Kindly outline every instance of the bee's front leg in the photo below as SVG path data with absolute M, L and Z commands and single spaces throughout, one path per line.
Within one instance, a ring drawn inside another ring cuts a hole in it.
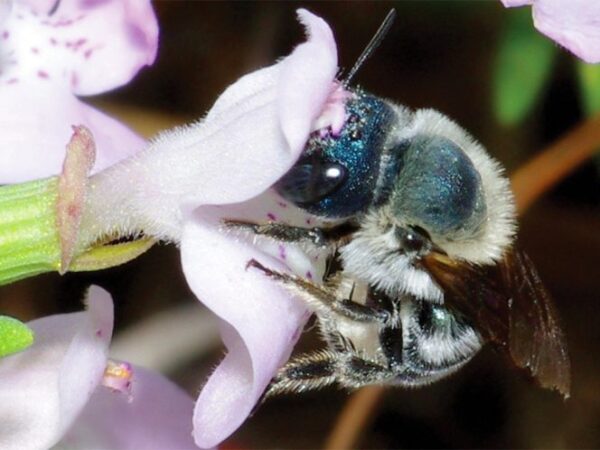
M 300 243 L 298 244 L 306 243 L 314 245 L 315 247 L 324 249 L 338 246 L 342 242 L 348 239 L 351 234 L 356 231 L 356 227 L 350 224 L 345 223 L 329 228 L 317 228 L 319 227 L 308 228 L 298 227 L 276 222 L 260 224 L 235 220 L 224 220 L 223 223 L 227 229 L 245 231 L 255 235 L 264 236 L 279 242 Z
M 303 278 L 269 269 L 253 259 L 248 262 L 247 267 L 255 268 L 261 271 L 269 277 L 281 283 L 289 289 L 293 293 L 298 295 L 317 311 L 325 309 L 326 311 L 340 315 L 353 321 L 365 323 L 376 323 L 387 324 L 392 320 L 392 313 L 389 311 L 380 307 L 361 304 L 346 298 L 340 298 L 333 292 L 325 287 Z

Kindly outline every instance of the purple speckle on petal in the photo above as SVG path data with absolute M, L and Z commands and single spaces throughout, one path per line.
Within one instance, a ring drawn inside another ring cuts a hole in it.
M 288 206 L 288 204 L 284 202 L 280 201 L 279 200 L 278 205 L 282 208 L 287 208 Z
M 286 258 L 286 250 L 284 245 L 279 245 L 278 248 L 279 252 L 279 256 L 281 260 L 285 260 Z
M 85 59 L 89 59 L 92 56 L 94 49 L 89 49 L 84 52 L 84 57 Z
M 268 219 L 272 221 L 276 221 L 277 220 L 275 214 L 274 214 L 271 212 L 270 211 L 267 215 Z
M 311 225 L 312 221 L 311 218 L 307 218 L 305 221 L 305 222 L 307 225 Z
M 110 0 L 84 0 L 79 3 L 80 8 L 85 9 L 92 9 L 102 5 L 106 3 L 110 2 Z
M 143 30 L 136 26 L 132 24 L 127 24 L 127 32 L 130 43 L 137 47 L 141 49 L 146 49 L 149 45 L 146 36 Z
M 78 76 L 77 73 L 73 72 L 71 75 L 71 86 L 72 88 L 76 88 L 78 86 L 79 82 Z
M 43 79 L 47 79 L 49 78 L 49 74 L 46 72 L 42 70 L 38 70 L 37 75 L 39 78 Z
M 39 49 L 35 47 L 32 47 L 31 50 L 31 52 L 35 54 L 39 54 Z
M 98 329 L 95 334 L 96 334 L 97 337 L 100 338 L 103 336 L 103 333 L 101 329 Z
M 305 276 L 307 279 L 312 280 L 313 278 L 312 272 L 311 271 L 307 271 L 305 275 Z
M 18 78 L 12 78 L 8 80 L 7 79 L 6 84 L 14 84 L 18 82 Z
M 52 37 L 52 38 L 49 39 L 50 44 L 54 46 L 56 46 L 58 43 L 57 39 L 56 39 Z
M 1 37 L 2 35 L 2 39 L 6 40 L 8 39 L 10 35 L 8 31 L 3 31 Z

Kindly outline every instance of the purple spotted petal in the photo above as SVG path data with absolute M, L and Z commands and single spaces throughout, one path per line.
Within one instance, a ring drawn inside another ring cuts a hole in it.
M 152 64 L 156 56 L 158 36 L 158 25 L 149 0 L 62 0 L 50 16 L 42 12 L 47 10 L 47 2 L 30 1 L 14 1 L 11 14 L 0 26 L 0 36 L 4 59 L 0 76 L 0 86 L 16 81 L 23 83 L 51 83 L 55 86 L 68 89 L 78 95 L 90 95 L 100 93 L 126 84 L 143 66 Z
M 29 323 L 35 334 L 35 343 L 25 351 L 0 359 L 0 440 L 3 449 L 50 448 L 58 441 L 83 409 L 102 377 L 106 363 L 107 351 L 112 332 L 113 320 L 113 304 L 108 293 L 97 287 L 91 287 L 89 294 L 87 311 L 46 317 Z
M 60 443 L 60 447 L 74 450 L 105 449 L 133 450 L 196 449 L 192 436 L 192 423 L 193 401 L 190 396 L 164 377 L 140 367 L 133 367 L 133 374 L 131 400 L 127 396 L 110 390 L 103 386 L 99 386 L 91 397 L 86 407 Z
M 93 172 L 97 172 L 142 149 L 145 145 L 145 141 L 119 122 L 83 103 L 69 93 L 51 88 L 45 89 L 44 85 L 25 86 L 17 83 L 10 89 L 0 85 L 0 100 L 2 104 L 0 111 L 0 152 L 2 159 L 0 166 L 0 184 L 20 182 L 37 178 L 41 178 L 60 173 L 66 150 L 66 146 L 72 133 L 72 125 L 85 125 L 91 130 L 96 144 L 97 154 Z
M 535 27 L 541 32 L 569 50 L 584 61 L 590 63 L 600 63 L 600 0 L 536 0 L 533 5 L 533 15 Z

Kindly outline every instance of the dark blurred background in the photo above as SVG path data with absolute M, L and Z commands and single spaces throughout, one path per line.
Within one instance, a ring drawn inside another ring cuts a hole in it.
M 397 8 L 398 19 L 383 43 L 354 79 L 356 83 L 376 94 L 414 108 L 436 108 L 469 130 L 510 172 L 584 118 L 576 87 L 571 54 L 561 51 L 536 105 L 521 124 L 509 128 L 499 124 L 494 115 L 491 90 L 497 47 L 510 14 L 498 1 L 304 2 L 237 2 L 159 1 L 155 3 L 161 28 L 161 40 L 157 62 L 125 87 L 97 99 L 103 107 L 135 122 L 136 111 L 156 113 L 158 124 L 175 124 L 202 117 L 222 90 L 244 74 L 273 62 L 303 40 L 303 30 L 295 18 L 295 9 L 304 6 L 329 21 L 338 42 L 340 66 L 348 71 L 391 7 Z M 520 244 L 529 253 L 561 311 L 572 356 L 573 386 L 571 399 L 564 401 L 556 394 L 538 389 L 509 368 L 500 356 L 487 347 L 460 373 L 432 386 L 416 390 L 390 389 L 381 405 L 372 412 L 372 423 L 361 436 L 359 448 L 600 448 L 600 347 L 600 194 L 597 165 L 592 160 L 569 176 L 521 217 Z M 82 292 L 90 282 L 104 286 L 115 296 L 117 334 L 161 312 L 183 307 L 201 310 L 181 275 L 178 249 L 173 246 L 159 245 L 137 260 L 119 268 L 91 274 L 46 275 L 0 288 L 0 309 L 26 321 L 46 314 L 80 309 Z M 268 401 L 232 438 L 230 446 L 245 448 L 315 448 L 323 445 L 349 395 L 330 388 L 322 392 Z M 224 352 L 220 345 L 208 345 L 166 368 L 170 376 L 194 395 Z M 315 337 L 308 333 L 298 348 L 319 345 Z M 207 327 L 207 340 L 214 339 L 214 329 Z

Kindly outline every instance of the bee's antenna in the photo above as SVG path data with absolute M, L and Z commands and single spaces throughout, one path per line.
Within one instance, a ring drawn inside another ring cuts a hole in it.
M 342 83 L 343 87 L 347 87 L 356 73 L 367 59 L 369 58 L 372 53 L 380 44 L 392 25 L 396 17 L 396 11 L 393 7 L 388 13 L 373 37 L 367 45 Z

